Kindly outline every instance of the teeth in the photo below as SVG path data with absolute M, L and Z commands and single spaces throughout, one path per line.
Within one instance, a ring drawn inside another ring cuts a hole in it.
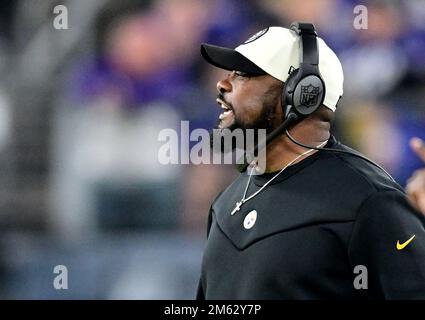
M 230 110 L 226 111 L 219 115 L 219 119 L 221 120 L 228 116 L 228 115 L 233 111 Z
M 220 99 L 216 99 L 217 103 L 219 104 L 222 109 L 227 110 L 231 110 L 231 109 L 225 102 Z

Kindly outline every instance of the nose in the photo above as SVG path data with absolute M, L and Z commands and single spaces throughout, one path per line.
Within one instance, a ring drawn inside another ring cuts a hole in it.
M 231 83 L 230 82 L 228 78 L 228 77 L 225 78 L 217 82 L 217 91 L 222 94 L 224 94 L 226 92 L 230 92 L 232 89 Z

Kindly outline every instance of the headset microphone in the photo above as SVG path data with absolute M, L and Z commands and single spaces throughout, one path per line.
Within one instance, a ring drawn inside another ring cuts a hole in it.
M 256 144 L 253 150 L 245 152 L 243 159 L 238 161 L 236 166 L 239 172 L 245 172 L 247 168 L 255 158 L 259 151 L 266 147 L 266 145 L 270 143 L 277 137 L 288 130 L 290 126 L 298 121 L 299 117 L 296 113 L 290 112 L 283 123 L 277 128 L 267 135 L 264 141 L 261 141 Z

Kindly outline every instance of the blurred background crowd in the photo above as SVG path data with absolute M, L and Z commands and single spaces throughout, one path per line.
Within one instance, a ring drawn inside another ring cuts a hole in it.
M 234 47 L 268 25 L 288 26 L 294 20 L 314 21 L 320 35 L 341 59 L 345 74 L 344 96 L 339 102 L 334 132 L 344 143 L 356 148 L 385 167 L 402 186 L 420 162 L 409 149 L 408 140 L 413 136 L 425 137 L 425 4 L 423 0 L 396 1 L 318 0 L 23 0 L 1 0 L 0 8 L 0 299 L 193 299 L 197 285 L 209 206 L 218 193 L 238 174 L 230 165 L 161 165 L 158 160 L 158 133 L 165 128 L 175 128 L 179 133 L 181 120 L 190 120 L 190 129 L 201 128 L 210 130 L 217 122 L 219 111 L 215 102 L 215 84 L 223 73 L 202 61 L 199 52 L 200 43 L 205 42 Z M 54 265 L 65 265 L 68 269 L 68 290 L 54 290 Z M 68 30 L 58 30 L 53 27 L 55 5 L 65 5 L 68 10 Z M 354 6 L 364 4 L 368 11 L 368 29 L 353 28 Z

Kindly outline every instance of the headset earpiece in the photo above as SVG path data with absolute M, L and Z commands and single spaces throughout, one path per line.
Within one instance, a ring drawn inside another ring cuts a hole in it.
M 291 29 L 295 31 L 300 37 L 300 64 L 299 68 L 292 71 L 289 76 L 284 86 L 282 96 L 282 104 L 286 118 L 291 112 L 296 114 L 300 119 L 304 118 L 316 111 L 320 107 L 323 102 L 325 94 L 325 86 L 318 67 L 319 58 L 318 54 L 317 35 L 313 24 L 299 22 L 291 24 Z

